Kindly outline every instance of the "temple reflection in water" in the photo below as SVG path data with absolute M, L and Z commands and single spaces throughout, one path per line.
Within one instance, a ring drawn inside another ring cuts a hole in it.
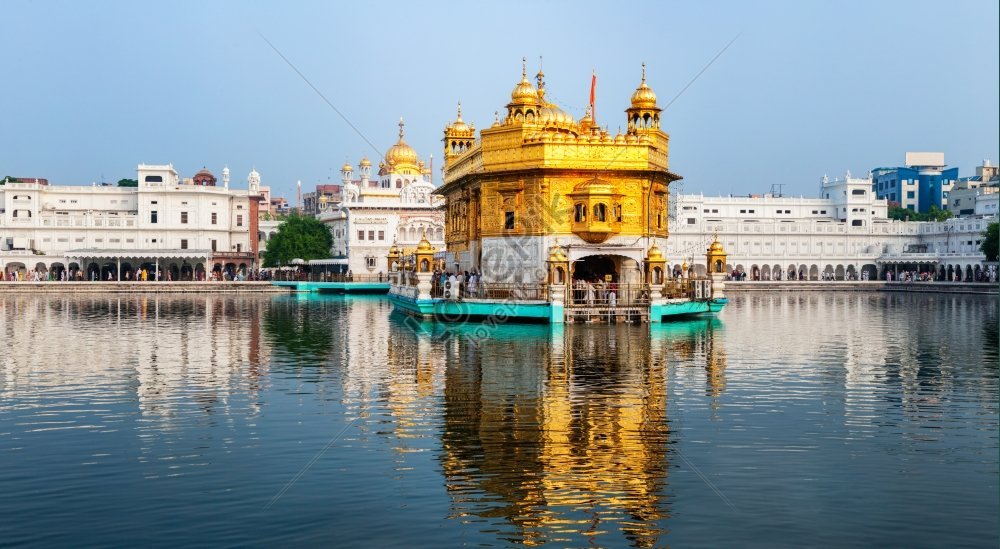
M 498 331 L 493 337 L 474 343 L 459 330 L 445 345 L 446 363 L 444 421 L 440 459 L 453 505 L 453 516 L 475 523 L 475 518 L 508 523 L 497 535 L 506 541 L 531 545 L 570 539 L 565 536 L 607 536 L 619 532 L 637 547 L 656 546 L 669 514 L 666 498 L 667 471 L 670 460 L 666 373 L 673 352 L 689 356 L 705 353 L 710 385 L 722 389 L 718 381 L 725 363 L 707 332 L 719 323 L 714 319 L 661 327 L 651 333 L 648 327 L 620 326 L 613 329 L 580 325 L 550 328 L 522 327 Z

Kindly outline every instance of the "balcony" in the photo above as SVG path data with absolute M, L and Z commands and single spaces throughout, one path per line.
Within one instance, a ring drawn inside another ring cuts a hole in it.
M 594 178 L 574 187 L 574 193 L 569 195 L 574 202 L 574 215 L 571 230 L 581 238 L 590 243 L 601 243 L 621 231 L 622 208 L 621 203 L 622 195 L 614 192 L 614 188 L 611 183 Z

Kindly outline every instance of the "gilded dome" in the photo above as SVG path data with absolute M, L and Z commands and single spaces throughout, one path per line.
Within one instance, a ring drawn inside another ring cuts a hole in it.
M 554 104 L 546 103 L 539 111 L 539 119 L 540 123 L 547 126 L 568 127 L 574 126 L 576 122 L 572 116 Z
M 532 103 L 537 101 L 537 91 L 529 81 L 524 76 L 521 81 L 516 85 L 511 94 L 511 99 L 513 103 Z
M 631 104 L 633 108 L 656 108 L 656 104 L 657 98 L 655 92 L 646 84 L 645 77 L 645 64 L 643 64 L 641 83 L 634 92 L 631 97 Z
M 361 167 L 371 167 L 372 165 L 371 161 L 366 156 L 361 159 L 360 164 Z
M 422 237 L 418 245 L 417 250 L 418 253 L 423 252 L 429 252 L 433 251 L 433 248 L 429 241 L 426 238 L 426 231 Z
M 449 133 L 468 133 L 471 129 L 469 125 L 465 123 L 462 117 L 461 107 L 461 103 L 459 101 L 457 112 L 457 119 L 453 122 L 447 126 L 446 131 Z
M 385 159 L 387 163 L 398 166 L 402 164 L 416 164 L 418 159 L 416 151 L 406 143 L 403 138 L 404 133 L 403 129 L 404 125 L 403 119 L 401 117 L 399 124 L 400 129 L 398 142 L 391 147 L 385 154 Z
M 415 164 L 417 160 L 417 155 L 414 149 L 404 142 L 405 141 L 400 140 L 388 150 L 385 156 L 387 161 L 391 164 L 399 165 L 400 164 Z
M 650 261 L 659 262 L 664 261 L 664 257 L 661 251 L 658 246 L 654 243 L 649 249 L 647 253 L 647 260 Z
M 525 59 L 522 59 L 522 78 L 512 91 L 511 96 L 511 102 L 517 104 L 534 103 L 538 103 L 538 92 L 527 78 L 526 71 Z
M 708 250 L 709 252 L 713 252 L 724 253 L 724 250 L 722 245 L 718 240 L 716 235 L 714 242 L 713 240 Z
M 341 171 L 345 172 L 349 172 L 353 171 L 353 168 L 349 163 L 345 162 L 346 163 L 342 166 Z

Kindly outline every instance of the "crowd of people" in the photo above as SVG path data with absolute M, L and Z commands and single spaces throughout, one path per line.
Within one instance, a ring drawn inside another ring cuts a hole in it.
M 483 292 L 485 288 L 481 282 L 481 274 L 475 270 L 455 272 L 434 269 L 432 280 L 432 296 L 458 300 L 467 297 L 484 297 Z
M 134 271 L 130 270 L 123 270 L 120 281 L 129 282 L 214 281 L 266 281 L 271 280 L 272 274 L 268 269 L 242 271 L 238 270 L 227 270 L 206 272 L 187 272 L 176 275 L 171 271 L 162 269 L 158 270 L 141 268 Z M 116 272 L 112 269 L 106 270 L 104 274 L 97 270 L 91 270 L 88 274 L 80 269 L 64 269 L 44 271 L 28 270 L 14 270 L 4 273 L 2 280 L 9 282 L 25 281 L 30 282 L 48 282 L 119 281 Z
M 619 294 L 619 288 L 618 284 L 614 279 L 610 280 L 604 280 L 599 277 L 593 277 L 591 278 L 578 278 L 573 280 L 572 285 L 572 303 L 576 304 L 597 305 L 605 305 L 611 307 L 617 306 Z
M 963 274 L 963 269 L 958 269 L 949 274 L 943 274 L 939 271 L 932 271 L 904 270 L 896 271 L 887 269 L 882 277 L 884 281 L 913 282 L 940 281 L 961 282 L 998 282 L 998 273 L 996 267 L 991 265 L 987 268 L 981 268 Z M 779 281 L 783 279 L 782 271 L 776 271 L 772 274 L 757 272 L 751 275 L 739 270 L 734 270 L 726 276 L 726 280 L 735 281 L 765 281 L 770 280 Z M 837 280 L 852 281 L 864 281 L 873 280 L 872 275 L 868 270 L 863 270 L 859 273 L 849 269 L 839 279 L 834 272 L 826 271 L 819 273 L 818 280 L 823 281 L 833 281 Z M 801 268 L 797 273 L 793 270 L 788 273 L 788 280 L 810 280 L 805 271 Z

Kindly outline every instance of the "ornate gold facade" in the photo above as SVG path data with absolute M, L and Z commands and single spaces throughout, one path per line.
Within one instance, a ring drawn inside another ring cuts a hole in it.
M 461 115 L 444 129 L 444 183 L 436 192 L 446 198 L 446 245 L 449 253 L 471 253 L 471 265 L 479 266 L 485 238 L 554 237 L 562 244 L 579 247 L 607 245 L 616 238 L 667 237 L 668 185 L 681 177 L 668 171 L 668 135 L 660 129 L 660 112 L 654 91 L 645 83 L 645 71 L 626 111 L 626 132 L 612 135 L 593 120 L 589 111 L 580 121 L 547 100 L 543 72 L 539 72 L 533 85 L 523 70 L 506 107 L 506 114 L 476 136 L 475 128 L 463 122 Z

